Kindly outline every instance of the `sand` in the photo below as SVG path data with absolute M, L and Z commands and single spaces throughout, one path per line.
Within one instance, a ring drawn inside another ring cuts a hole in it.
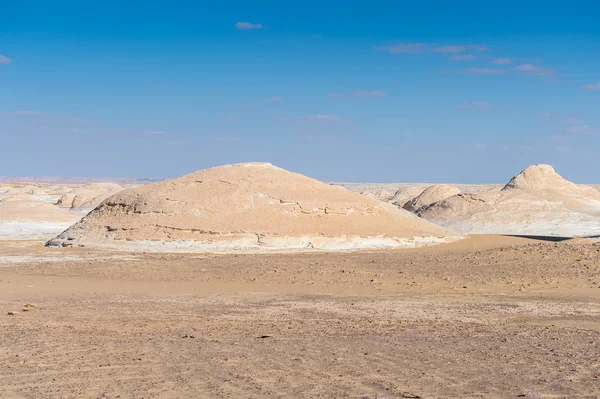
M 45 201 L 38 196 L 31 194 L 19 194 L 15 195 L 8 195 L 0 199 L 0 239 L 23 239 L 44 238 L 58 233 L 79 220 L 81 216 L 75 213 L 61 209 Z
M 76 245 L 120 247 L 127 250 L 185 251 L 280 250 L 344 250 L 418 246 L 434 244 L 460 238 L 458 234 L 436 226 L 392 205 L 276 167 L 267 163 L 248 163 L 218 167 L 200 171 L 172 180 L 122 191 L 108 198 L 87 216 L 48 244 L 55 246 Z
M 103 199 L 122 188 L 113 184 L 91 184 L 87 185 L 31 183 L 11 182 L 0 183 L 0 239 L 6 240 L 41 239 L 50 239 L 80 220 L 87 212 Z M 71 195 L 71 199 L 67 207 L 64 199 Z
M 404 187 L 400 189 L 395 192 L 393 197 L 388 201 L 391 203 L 400 207 L 403 208 L 406 203 L 411 200 L 419 196 L 424 190 L 424 188 L 420 186 L 407 186 L 409 187 Z
M 571 236 L 600 234 L 600 192 L 589 186 L 575 184 L 564 179 L 549 165 L 538 165 L 529 167 L 513 178 L 502 189 L 474 194 L 460 194 L 418 209 L 416 214 L 434 223 L 465 234 L 526 234 Z
M 0 261 L 0 398 L 134 398 L 314 398 L 318 397 L 379 398 L 596 398 L 600 396 L 598 353 L 600 349 L 600 244 L 572 240 L 553 242 L 501 236 L 477 236 L 454 243 L 425 248 L 347 253 L 306 253 L 267 255 L 219 255 L 135 253 L 135 259 L 123 258 L 124 253 L 86 248 L 43 248 L 39 242 L 0 242 L 0 253 L 11 262 Z
M 33 241 L 0 238 L 0 398 L 369 398 L 491 399 L 526 398 L 600 398 L 600 239 L 541 236 L 472 235 L 446 244 L 449 232 L 389 203 L 263 164 L 250 164 L 201 171 L 172 181 L 126 189 L 111 196 L 59 238 L 60 248 L 44 247 L 39 223 L 64 222 L 67 216 L 79 219 L 85 213 L 56 205 L 58 198 L 84 186 L 29 184 L 0 184 L 0 233 L 8 223 L 31 223 L 39 238 Z M 418 208 L 438 211 L 459 227 L 471 223 L 504 231 L 512 223 L 518 223 L 516 231 L 543 234 L 552 222 L 568 233 L 595 226 L 597 194 L 587 188 L 566 182 L 546 166 L 527 169 L 503 187 L 463 194 L 436 200 L 436 189 L 418 201 L 436 201 Z M 281 236 L 290 250 L 274 254 L 259 250 L 245 252 L 228 245 L 229 254 L 207 252 L 204 236 L 217 243 L 252 232 L 261 246 L 281 248 Z M 370 244 L 393 241 L 402 245 L 375 250 L 359 245 Z M 306 242 L 289 237 L 310 237 L 313 248 L 306 248 Z M 399 197 L 410 185 L 389 190 Z M 440 245 L 418 246 L 418 237 L 427 242 Z M 339 247 L 361 251 L 338 251 Z
M 394 194 L 386 190 L 382 189 L 378 190 L 374 190 L 374 191 L 369 190 L 361 192 L 360 194 L 373 198 L 377 199 L 381 201 L 387 202 L 394 197 Z
M 68 208 L 72 210 L 79 210 L 87 212 L 91 211 L 107 198 L 116 193 L 124 189 L 124 187 L 120 185 L 112 183 L 91 183 L 73 188 L 72 190 L 62 196 L 57 202 L 58 206 Z

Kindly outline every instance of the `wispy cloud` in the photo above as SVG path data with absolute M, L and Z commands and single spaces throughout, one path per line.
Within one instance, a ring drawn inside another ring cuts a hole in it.
M 572 114 L 550 112 L 543 115 L 550 123 L 554 125 L 558 132 L 563 135 L 586 135 L 599 134 L 600 130 L 589 124 L 576 115 Z
M 471 147 L 472 151 L 475 152 L 481 152 L 486 150 L 489 146 L 488 144 L 482 143 L 473 143 Z
M 148 131 L 144 131 L 144 135 L 149 136 L 163 136 L 170 135 L 171 133 L 166 131 L 158 130 L 146 130 Z
M 235 25 L 237 29 L 242 30 L 251 30 L 260 29 L 264 26 L 263 25 L 259 23 L 241 22 L 237 22 Z
M 483 52 L 490 49 L 484 45 L 447 45 L 441 46 L 428 43 L 402 43 L 400 44 L 395 44 L 383 46 L 377 46 L 373 49 L 379 50 L 383 50 L 393 54 L 419 54 L 427 52 L 433 52 L 441 54 L 458 54 L 467 51 Z
M 221 117 L 221 120 L 226 121 L 236 121 L 237 119 L 237 117 L 235 116 L 225 116 Z
M 474 67 L 473 68 L 469 68 L 461 72 L 471 74 L 493 74 L 491 75 L 498 74 L 503 74 L 507 71 L 503 69 L 488 68 L 484 68 Z
M 265 99 L 266 102 L 280 102 L 284 99 L 278 96 L 275 96 Z
M 494 64 L 503 65 L 507 65 L 512 64 L 512 59 L 508 58 L 495 58 L 493 62 Z
M 315 115 L 310 115 L 306 117 L 308 120 L 320 122 L 345 122 L 350 120 L 350 118 L 335 115 L 327 114 L 313 114 Z
M 532 64 L 522 64 L 517 67 L 513 70 L 521 74 L 529 76 L 544 77 L 549 77 L 554 75 L 555 70 L 550 68 L 545 68 L 541 66 Z
M 240 138 L 234 137 L 218 137 L 213 140 L 217 142 L 224 143 L 237 142 L 241 140 Z
M 347 117 L 329 114 L 314 114 L 302 117 L 284 118 L 276 118 L 275 121 L 282 123 L 305 123 L 309 122 L 318 123 L 334 123 L 349 122 L 351 119 Z
M 494 108 L 492 104 L 485 102 L 472 102 L 470 103 L 462 104 L 458 106 L 459 109 L 470 110 L 479 110 L 490 109 Z
M 471 54 L 468 54 L 464 55 L 456 55 L 449 58 L 450 60 L 455 61 L 469 61 L 477 59 L 477 58 L 475 55 Z
M 3 55 L 0 55 L 0 65 L 3 64 L 8 64 L 12 63 L 12 60 L 9 58 Z
M 373 48 L 376 50 L 383 50 L 393 54 L 417 54 L 424 53 L 430 45 L 426 43 L 414 43 L 410 44 L 399 44 L 383 46 L 377 46 Z
M 600 82 L 597 82 L 599 83 L 587 85 L 583 87 L 584 90 L 593 91 L 600 91 Z
M 0 112 L 0 119 L 12 119 L 19 120 L 46 126 L 52 124 L 75 125 L 79 125 L 79 126 L 96 124 L 96 122 L 80 118 L 72 117 L 66 117 L 54 115 L 42 112 L 25 110 L 18 110 L 16 111 Z
M 489 51 L 488 47 L 484 45 L 447 45 L 445 46 L 439 46 L 434 48 L 433 50 L 438 53 L 445 54 L 453 54 L 460 53 L 464 52 L 468 50 L 476 51 L 478 52 Z
M 387 94 L 383 91 L 353 91 L 355 92 L 343 93 L 330 93 L 329 92 L 328 97 L 333 98 L 340 98 L 363 97 L 383 97 Z
M 0 118 L 4 118 L 6 119 L 11 118 L 32 117 L 41 117 L 46 116 L 46 114 L 41 112 L 33 111 L 12 111 L 8 112 L 0 112 Z
M 592 125 L 586 124 L 578 124 L 580 125 L 575 125 L 567 126 L 565 129 L 565 133 L 573 135 L 576 135 L 581 134 L 586 135 L 593 134 L 597 132 Z

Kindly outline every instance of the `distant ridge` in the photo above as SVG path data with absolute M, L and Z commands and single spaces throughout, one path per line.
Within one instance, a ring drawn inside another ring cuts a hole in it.
M 74 177 L 52 176 L 0 176 L 0 182 L 38 183 L 49 184 L 76 184 L 99 183 L 133 184 L 149 184 L 163 181 L 166 179 L 148 178 L 132 178 L 96 177 Z

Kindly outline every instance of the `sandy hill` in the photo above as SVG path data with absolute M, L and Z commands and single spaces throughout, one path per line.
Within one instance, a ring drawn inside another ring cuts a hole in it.
M 351 249 L 362 248 L 407 247 L 443 241 L 456 234 L 434 225 L 392 205 L 273 166 L 267 163 L 249 163 L 217 167 L 200 171 L 172 180 L 122 191 L 108 198 L 86 217 L 50 242 L 49 245 L 105 245 L 127 248 L 179 249 L 197 251 L 244 249 Z
M 418 186 L 409 186 L 398 189 L 393 196 L 389 201 L 389 202 L 402 208 L 407 202 L 413 199 L 418 196 L 424 191 L 424 187 Z
M 550 165 L 535 165 L 527 168 L 513 178 L 502 189 L 474 194 L 459 194 L 418 209 L 416 213 L 427 220 L 463 233 L 535 234 L 540 235 L 591 235 L 600 233 L 600 193 L 589 186 L 575 184 L 566 180 L 556 173 Z
M 461 191 L 455 186 L 444 184 L 430 186 L 420 194 L 404 204 L 403 208 L 409 211 L 413 212 L 420 208 L 461 193 Z
M 509 192 L 516 190 L 522 190 L 551 202 L 560 202 L 566 207 L 573 210 L 600 216 L 600 192 L 590 186 L 584 185 L 579 185 L 568 181 L 563 178 L 549 165 L 537 165 L 528 167 L 518 175 L 512 178 L 502 191 Z

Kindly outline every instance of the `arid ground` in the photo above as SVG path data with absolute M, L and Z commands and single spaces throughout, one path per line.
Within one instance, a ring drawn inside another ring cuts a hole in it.
M 430 248 L 347 253 L 223 255 L 127 253 L 78 248 L 47 249 L 38 241 L 4 241 L 0 246 L 0 398 L 345 398 L 600 398 L 600 244 L 582 238 L 557 242 L 502 236 L 474 236 L 466 240 Z

